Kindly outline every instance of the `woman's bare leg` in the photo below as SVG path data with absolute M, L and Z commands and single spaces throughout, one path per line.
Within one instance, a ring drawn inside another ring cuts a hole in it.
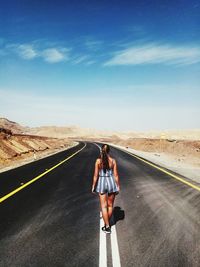
M 108 228 L 109 224 L 108 209 L 107 200 L 107 194 L 99 194 L 101 209 L 102 210 L 102 214 L 104 221 L 105 224 Z
M 112 194 L 108 194 L 108 202 L 107 200 L 108 204 L 108 215 L 109 221 L 111 217 L 113 212 L 113 207 L 115 198 L 115 194 L 113 192 Z

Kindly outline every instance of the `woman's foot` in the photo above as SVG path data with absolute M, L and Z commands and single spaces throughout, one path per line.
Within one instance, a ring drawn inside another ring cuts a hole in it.
M 102 228 L 102 232 L 103 231 L 108 234 L 111 234 L 111 230 L 110 226 L 103 226 Z

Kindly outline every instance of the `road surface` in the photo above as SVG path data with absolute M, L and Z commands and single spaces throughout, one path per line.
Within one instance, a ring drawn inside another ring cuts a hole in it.
M 93 267 L 98 266 L 103 267 L 162 266 L 200 266 L 200 192 L 165 173 L 126 153 L 115 148 L 111 148 L 111 155 L 117 160 L 121 184 L 121 193 L 116 197 L 114 215 L 114 222 L 111 235 L 107 235 L 100 231 L 102 220 L 99 210 L 98 197 L 90 192 L 95 161 L 99 154 L 99 149 L 97 145 L 90 143 L 80 143 L 78 146 L 52 156 L 0 174 L 0 266 L 18 267 L 79 266 Z M 64 162 L 62 162 L 71 155 L 74 155 Z M 59 163 L 54 169 L 50 169 Z

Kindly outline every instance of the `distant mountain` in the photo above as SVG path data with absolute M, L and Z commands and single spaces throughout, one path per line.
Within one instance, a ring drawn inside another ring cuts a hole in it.
M 0 118 L 0 127 L 12 131 L 12 133 L 33 135 L 50 137 L 59 138 L 63 138 L 86 139 L 96 140 L 99 139 L 106 139 L 111 140 L 122 139 L 126 140 L 127 139 L 142 138 L 163 139 L 196 140 L 200 140 L 200 129 L 182 130 L 172 130 L 158 131 L 138 132 L 130 131 L 132 132 L 102 131 L 94 129 L 83 128 L 76 126 L 49 126 L 33 127 L 33 128 L 22 126 L 15 122 L 9 120 L 5 118 Z
M 40 126 L 42 127 L 31 128 L 30 130 L 31 134 L 42 136 L 50 137 L 65 138 L 69 137 L 74 138 L 82 138 L 93 137 L 91 138 L 100 137 L 110 136 L 114 133 L 113 132 L 99 131 L 94 129 L 82 128 L 75 126 Z
M 19 124 L 15 122 L 11 121 L 6 118 L 0 118 L 0 128 L 5 128 L 3 129 L 11 130 L 11 132 L 15 134 L 19 134 L 26 133 L 28 130 L 29 132 L 29 127 L 26 127 L 22 126 Z

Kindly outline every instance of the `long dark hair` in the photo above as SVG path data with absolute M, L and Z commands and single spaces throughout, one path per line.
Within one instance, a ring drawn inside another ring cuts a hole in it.
M 104 173 L 106 173 L 106 170 L 109 170 L 109 165 L 108 154 L 110 150 L 110 149 L 109 145 L 105 144 L 103 144 L 102 147 L 101 152 L 101 156 L 100 154 L 101 158 L 101 162 Z

